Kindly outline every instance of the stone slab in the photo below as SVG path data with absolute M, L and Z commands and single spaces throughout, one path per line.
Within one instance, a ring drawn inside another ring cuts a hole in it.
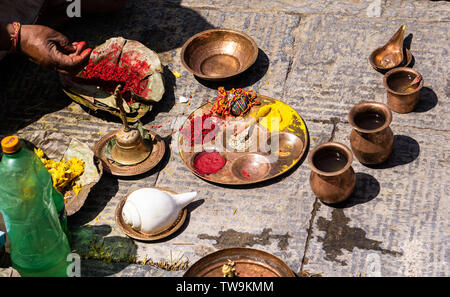
M 308 249 L 306 255 L 307 260 L 303 269 L 312 273 L 321 273 L 325 276 L 447 276 L 449 272 L 449 252 L 448 248 L 449 236 L 448 222 L 449 206 L 448 200 L 450 185 L 448 178 L 449 174 L 449 149 L 444 146 L 435 146 L 438 142 L 445 143 L 450 140 L 448 133 L 437 131 L 391 125 L 394 135 L 394 150 L 387 163 L 377 168 L 370 168 L 361 164 L 356 159 L 352 165 L 357 175 L 356 190 L 347 202 L 335 207 L 318 202 L 320 206 L 316 213 Z M 335 140 L 349 145 L 350 126 L 338 123 Z
M 312 204 L 314 200 L 309 188 L 309 168 L 306 160 L 293 171 L 271 181 L 254 186 L 230 187 L 225 187 L 206 182 L 197 177 L 186 168 L 175 148 L 171 161 L 160 174 L 156 186 L 170 188 L 180 192 L 194 190 L 198 191 L 198 205 L 192 211 L 189 224 L 183 232 L 170 242 L 185 242 L 194 244 L 183 247 L 185 254 L 194 261 L 213 251 L 236 246 L 252 247 L 270 252 L 284 260 L 294 272 L 299 272 L 307 235 Z M 312 122 L 307 124 L 310 134 L 312 146 L 330 139 L 333 125 Z M 167 244 L 141 246 L 143 251 L 150 254 L 167 252 Z M 172 146 L 177 146 L 174 139 Z
M 383 75 L 372 69 L 367 59 L 373 50 L 387 42 L 402 24 L 406 24 L 406 34 L 413 34 L 411 51 L 415 59 L 414 67 L 423 75 L 425 83 L 420 95 L 420 101 L 414 112 L 407 114 L 393 114 L 397 124 L 408 126 L 444 130 L 448 130 L 450 126 L 449 116 L 450 102 L 448 98 L 449 71 L 447 66 L 450 62 L 449 53 L 448 23 L 429 23 L 413 20 L 391 21 L 387 23 L 379 19 L 370 19 L 322 15 L 318 16 L 308 16 L 302 19 L 296 40 L 295 58 L 286 83 L 284 100 L 293 106 L 308 119 L 317 119 L 328 120 L 334 117 L 346 122 L 348 112 L 352 106 L 363 101 L 371 101 L 386 102 L 386 92 L 382 83 Z M 330 28 L 334 28 L 340 34 L 330 34 Z
M 447 1 L 429 1 L 425 0 L 417 1 L 388 0 L 387 0 L 385 2 L 385 6 L 383 10 L 382 17 L 389 19 L 399 18 L 414 19 L 419 21 L 436 22 L 434 21 L 443 22 L 448 22 L 450 19 L 450 3 Z
M 194 0 L 169 0 L 168 2 L 174 5 L 180 5 L 195 8 L 212 8 L 224 10 L 245 10 L 268 11 L 274 11 L 279 13 L 298 14 L 325 14 L 348 15 L 366 15 L 368 10 L 370 10 L 369 15 L 375 11 L 379 16 L 381 13 L 384 6 L 384 1 L 367 1 L 351 0 L 341 1 L 321 0 L 317 1 L 297 0 L 280 0 L 270 1 L 252 0 L 248 1 L 230 0 L 221 1 L 217 0 L 207 1 L 209 0 L 202 0 L 198 1 Z
M 449 21 L 450 4 L 445 1 L 430 1 L 424 0 L 412 1 L 390 0 L 342 0 L 338 1 L 326 0 L 313 1 L 303 0 L 278 0 L 272 1 L 252 0 L 248 1 L 232 0 L 168 0 L 167 2 L 173 5 L 179 5 L 192 8 L 210 8 L 231 10 L 274 11 L 282 13 L 295 14 L 319 14 L 342 15 L 348 15 L 364 17 L 401 18 L 410 18 L 419 19 L 422 21 Z
M 105 174 L 93 190 L 80 212 L 68 219 L 74 238 L 74 250 L 84 256 L 89 255 L 92 246 L 101 247 L 104 253 L 109 253 L 121 263 L 82 258 L 82 276 L 181 276 L 184 271 L 167 271 L 141 262 L 150 259 L 154 262 L 188 260 L 190 264 L 213 251 L 234 246 L 252 247 L 267 251 L 281 258 L 298 274 L 303 270 L 328 276 L 355 276 L 367 274 L 379 260 L 381 276 L 419 275 L 430 276 L 448 276 L 448 241 L 449 151 L 440 144 L 448 142 L 449 115 L 448 28 L 448 3 L 444 1 L 352 1 L 300 1 L 288 0 L 266 1 L 211 1 L 171 0 L 167 1 L 129 1 L 125 10 L 114 17 L 84 17 L 73 25 L 59 29 L 73 40 L 86 40 L 91 47 L 115 35 L 138 40 L 156 51 L 165 67 L 166 96 L 143 121 L 146 126 L 165 137 L 169 148 L 167 156 L 155 170 L 136 178 L 116 178 Z M 226 27 L 244 31 L 254 38 L 260 49 L 257 62 L 245 75 L 224 83 L 227 88 L 233 86 L 251 88 L 262 94 L 286 101 L 306 120 L 312 148 L 331 139 L 348 143 L 349 126 L 346 122 L 347 111 L 356 103 L 366 100 L 385 101 L 380 74 L 371 69 L 367 59 L 372 50 L 385 43 L 401 24 L 406 24 L 407 33 L 413 33 L 411 50 L 415 58 L 415 67 L 424 75 L 426 88 L 418 109 L 407 115 L 394 114 L 392 125 L 396 138 L 396 149 L 389 166 L 373 169 L 354 162 L 359 186 L 352 200 L 344 208 L 334 208 L 317 202 L 308 184 L 309 170 L 306 160 L 283 177 L 256 187 L 227 188 L 208 183 L 194 176 L 181 162 L 177 146 L 177 130 L 193 110 L 215 97 L 218 84 L 198 80 L 182 67 L 179 57 L 181 45 L 193 34 L 215 27 Z M 44 129 L 66 133 L 92 146 L 105 134 L 121 126 L 118 120 L 92 113 L 74 103 L 61 92 L 57 73 L 41 69 L 20 57 L 9 57 L 0 64 L 0 136 L 36 129 Z M 114 222 L 114 212 L 118 202 L 128 193 L 137 188 L 154 185 L 179 191 L 198 190 L 198 200 L 190 205 L 188 219 L 181 229 L 169 238 L 153 243 L 134 241 L 124 235 Z M 189 104 L 179 102 L 179 96 L 189 97 Z M 0 268 L 0 275 L 7 275 L 11 270 Z M 181 73 L 180 79 L 173 76 L 173 70 Z

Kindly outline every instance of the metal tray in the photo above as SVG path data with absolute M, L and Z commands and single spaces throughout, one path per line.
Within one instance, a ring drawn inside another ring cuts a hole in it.
M 223 147 L 227 140 L 224 125 L 218 121 L 219 130 L 215 139 L 203 144 L 199 151 L 195 146 L 191 148 L 189 144 L 185 144 L 190 141 L 183 131 L 184 129 L 188 130 L 192 118 L 200 115 L 209 113 L 213 104 L 207 103 L 191 113 L 181 128 L 178 141 L 180 156 L 187 168 L 200 178 L 219 184 L 230 185 L 245 185 L 252 184 L 268 180 L 283 174 L 295 165 L 304 155 L 307 147 L 308 139 L 307 131 L 305 123 L 298 113 L 292 109 L 296 117 L 293 124 L 287 127 L 283 130 L 272 134 L 259 124 L 253 131 L 263 131 L 262 135 L 267 135 L 263 141 L 268 141 L 270 138 L 279 136 L 279 150 L 277 158 L 273 158 L 274 154 L 253 149 L 245 151 L 228 151 Z M 227 161 L 224 167 L 214 174 L 205 175 L 198 172 L 194 167 L 193 163 L 195 158 L 201 151 L 208 151 L 217 150 Z M 250 111 L 244 118 L 245 121 L 262 106 L 280 101 L 266 96 L 258 95 L 256 99 L 261 102 L 261 105 L 253 106 Z M 252 133 L 255 139 L 254 146 L 258 146 L 257 141 L 262 141 L 258 138 L 264 137 L 257 133 Z

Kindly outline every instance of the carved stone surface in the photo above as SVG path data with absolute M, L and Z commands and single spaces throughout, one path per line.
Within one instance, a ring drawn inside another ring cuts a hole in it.
M 330 276 L 386 275 L 449 276 L 448 234 L 449 162 L 450 103 L 448 14 L 450 3 L 443 1 L 330 1 L 284 0 L 272 1 L 202 0 L 138 1 L 128 1 L 127 8 L 115 17 L 83 17 L 76 28 L 68 25 L 59 29 L 73 40 L 86 40 L 91 47 L 115 36 L 138 40 L 157 52 L 165 69 L 166 95 L 142 121 L 146 127 L 166 138 L 168 151 L 161 164 L 148 173 L 132 178 L 118 178 L 105 174 L 91 192 L 83 208 L 68 220 L 74 241 L 73 249 L 82 256 L 81 275 L 98 276 L 181 276 L 184 271 L 167 271 L 150 264 L 182 260 L 191 264 L 212 251 L 234 246 L 252 247 L 272 253 L 284 261 L 299 275 L 304 271 Z M 347 113 L 353 105 L 363 101 L 386 102 L 381 74 L 371 68 L 368 59 L 371 51 L 385 43 L 402 24 L 406 24 L 406 36 L 412 34 L 410 48 L 415 60 L 414 67 L 423 75 L 425 83 L 418 108 L 410 114 L 393 114 L 394 151 L 386 163 L 375 167 L 367 167 L 354 160 L 357 183 L 354 194 L 343 204 L 335 206 L 325 205 L 316 199 L 309 185 L 310 168 L 305 160 L 285 175 L 263 184 L 238 188 L 217 186 L 197 178 L 182 164 L 177 146 L 178 130 L 191 112 L 207 101 L 215 98 L 218 86 L 247 88 L 288 103 L 305 119 L 310 138 L 310 148 L 330 140 L 342 142 L 349 146 L 350 126 L 347 121 Z M 21 57 L 11 56 L 0 62 L 0 136 L 41 129 L 63 132 L 92 146 L 105 134 L 120 127 L 119 120 L 80 107 L 62 93 L 57 73 L 41 69 Z M 151 243 L 134 241 L 124 235 L 115 224 L 114 213 L 117 204 L 129 191 L 146 186 L 164 187 L 176 191 L 199 191 L 198 200 L 188 206 L 189 213 L 185 225 L 169 238 Z M 181 46 L 193 34 L 215 27 L 238 29 L 253 37 L 260 49 L 257 63 L 240 77 L 223 83 L 214 83 L 198 80 L 182 68 L 179 57 Z M 89 255 L 90 246 L 112 255 L 95 261 L 95 255 Z M 0 268 L 0 275 L 10 275 L 10 268 Z M 189 98 L 189 104 L 179 102 L 180 95 Z M 178 78 L 173 75 L 174 70 L 182 75 Z

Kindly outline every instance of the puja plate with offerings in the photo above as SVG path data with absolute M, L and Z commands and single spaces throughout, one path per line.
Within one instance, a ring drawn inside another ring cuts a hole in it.
M 278 100 L 241 89 L 234 89 L 228 92 L 219 87 L 219 95 L 215 102 L 208 102 L 189 115 L 187 119 L 180 129 L 178 142 L 180 155 L 186 167 L 197 176 L 214 183 L 229 185 L 240 185 L 253 184 L 274 178 L 286 172 L 298 163 L 304 155 L 308 144 L 308 136 L 305 123 L 298 113 L 288 105 Z

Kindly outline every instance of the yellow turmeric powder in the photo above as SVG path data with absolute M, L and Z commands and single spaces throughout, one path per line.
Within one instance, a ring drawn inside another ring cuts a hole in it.
M 296 119 L 300 120 L 295 110 L 294 110 L 288 105 L 284 103 L 279 101 L 275 101 L 275 103 L 270 104 L 262 106 L 258 111 L 252 114 L 255 118 L 259 119 L 261 125 L 271 132 L 275 132 L 282 131 L 293 124 Z

